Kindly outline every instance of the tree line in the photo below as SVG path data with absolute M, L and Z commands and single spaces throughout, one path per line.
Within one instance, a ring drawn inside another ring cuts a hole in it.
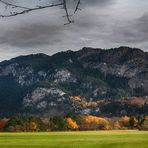
M 57 116 L 48 118 L 44 118 L 29 116 L 31 117 L 14 116 L 10 118 L 6 119 L 1 119 L 0 122 L 0 131 L 7 132 L 32 132 L 51 131 L 72 131 L 97 130 L 124 130 L 131 129 L 148 130 L 148 117 L 140 116 L 142 115 L 134 116 L 126 116 L 110 118 L 99 117 L 90 115 L 72 115 L 74 116 L 67 117 Z

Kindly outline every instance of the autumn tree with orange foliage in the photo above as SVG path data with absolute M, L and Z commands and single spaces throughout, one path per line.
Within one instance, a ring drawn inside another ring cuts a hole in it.
M 75 121 L 71 118 L 67 118 L 66 122 L 67 120 L 67 125 L 68 129 L 75 130 L 79 128 L 79 127 Z
M 121 125 L 120 125 L 119 121 L 115 121 L 113 125 L 113 128 L 116 130 L 122 129 Z
M 6 125 L 9 120 L 0 120 L 0 131 L 3 131 L 3 129 Z
M 131 126 L 130 125 L 129 120 L 130 122 L 130 117 L 126 116 L 124 116 L 122 117 L 120 123 L 121 121 L 122 126 L 127 127 Z
M 80 130 L 98 130 L 96 129 L 106 130 L 110 129 L 109 123 L 107 119 L 99 117 L 89 115 L 87 116 L 83 116 L 80 120 L 79 122 Z
M 31 131 L 37 131 L 37 123 L 35 122 L 30 122 L 29 126 Z

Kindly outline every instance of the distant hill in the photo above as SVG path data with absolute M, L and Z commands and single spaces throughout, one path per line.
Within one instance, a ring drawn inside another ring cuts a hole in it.
M 123 111 L 144 114 L 148 113 L 147 105 L 148 87 L 148 53 L 136 48 L 122 47 L 107 50 L 84 47 L 83 49 L 75 52 L 71 51 L 61 52 L 51 56 L 43 54 L 38 54 L 18 57 L 7 61 L 0 62 L 0 116 L 12 115 L 17 113 L 26 114 L 32 114 L 48 116 L 59 115 L 80 114 L 119 115 Z M 123 100 L 133 97 L 141 97 L 144 101 L 143 106 L 130 104 Z

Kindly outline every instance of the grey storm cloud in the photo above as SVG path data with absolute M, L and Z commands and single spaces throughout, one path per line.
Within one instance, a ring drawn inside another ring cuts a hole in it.
M 19 55 L 32 53 L 43 52 L 47 54 L 52 54 L 62 50 L 76 50 L 80 49 L 84 46 L 98 47 L 103 48 L 109 48 L 126 45 L 127 46 L 137 47 L 142 49 L 146 51 L 148 50 L 148 10 L 147 12 L 148 4 L 148 0 L 120 0 L 82 0 L 80 7 L 81 7 L 82 11 L 77 12 L 72 18 L 76 22 L 65 26 L 66 18 L 62 17 L 66 14 L 60 7 L 56 7 L 39 11 L 37 11 L 15 17 L 10 18 L 6 18 L 0 19 L 0 60 L 8 59 Z M 35 0 L 13 0 L 14 3 L 21 4 L 31 7 L 35 5 Z M 46 4 L 50 1 L 51 2 L 56 1 L 52 0 L 41 0 L 42 4 Z M 4 14 L 7 10 L 2 10 L 0 5 L 0 12 Z M 69 6 L 70 14 L 74 9 L 70 6 Z M 74 2 L 73 0 L 69 0 L 70 4 Z
M 11 46 L 18 47 L 36 47 L 44 45 L 44 46 L 49 44 L 50 45 L 54 44 L 54 43 L 59 41 L 60 36 L 62 36 L 64 32 L 63 31 L 61 28 L 56 26 L 57 25 L 52 25 L 44 23 L 39 24 L 37 23 L 33 23 L 29 24 L 24 24 L 18 27 L 10 29 L 3 31 L 2 32 L 0 35 L 0 44 L 7 44 Z
M 57 43 L 62 42 L 64 36 L 65 39 L 66 37 L 68 32 L 72 34 L 73 31 L 77 30 L 82 31 L 80 30 L 86 31 L 85 29 L 91 28 L 93 24 L 94 20 L 93 19 L 89 14 L 85 13 L 84 16 L 78 19 L 78 23 L 73 27 L 72 28 L 68 26 L 67 27 L 63 26 L 64 25 L 58 25 L 54 17 L 55 16 L 48 16 L 52 19 L 49 21 L 44 20 L 40 22 L 39 22 L 34 19 L 29 21 L 32 23 L 28 22 L 23 23 L 19 22 L 20 25 L 15 26 L 15 24 L 13 25 L 8 25 L 7 29 L 5 29 L 1 30 L 0 37 L 0 44 L 6 44 L 13 47 L 18 47 L 22 48 L 31 47 L 39 47 L 43 45 L 43 46 L 56 44 Z M 108 4 L 106 3 L 112 0 L 92 0 L 91 2 L 88 0 L 82 0 L 82 5 L 88 4 L 92 4 L 92 5 L 97 3 L 102 4 Z M 103 25 L 100 20 L 100 26 Z M 49 22 L 51 21 L 55 23 L 53 23 Z M 25 17 L 27 16 L 23 16 L 21 17 Z
M 147 47 L 148 45 L 148 12 L 142 15 L 142 16 L 138 18 L 127 22 L 122 26 L 117 27 L 113 29 L 112 36 L 112 40 L 119 42 L 121 41 L 127 43 L 133 43 L 134 46 L 134 43 L 147 43 Z

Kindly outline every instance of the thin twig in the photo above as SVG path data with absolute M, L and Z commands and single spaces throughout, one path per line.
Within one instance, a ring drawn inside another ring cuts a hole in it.
M 24 9 L 18 12 L 10 12 L 10 14 L 6 15 L 0 15 L 0 17 L 10 17 L 19 15 L 27 13 L 32 11 L 39 10 L 47 8 L 59 6 L 63 6 L 63 8 L 65 11 L 66 15 L 63 17 L 66 17 L 68 22 L 69 23 L 63 24 L 66 25 L 74 22 L 71 18 L 72 15 L 69 14 L 67 6 L 67 0 L 62 0 L 62 2 L 60 3 L 54 4 L 43 6 L 38 6 L 34 8 L 30 8 L 14 4 L 13 4 L 9 2 L 5 2 L 4 0 L 0 0 L 0 3 L 3 3 L 5 6 L 7 10 L 7 6 L 8 8 L 9 6 L 13 8 L 19 8 Z M 78 0 L 76 4 L 76 6 L 74 12 L 75 13 L 79 10 L 81 9 L 79 7 L 81 0 Z
M 78 0 L 74 13 L 75 13 L 79 10 L 81 10 L 79 7 L 81 0 Z
M 6 2 L 2 0 L 0 0 L 0 2 L 8 6 L 12 6 L 12 7 L 25 9 L 31 9 L 23 6 L 21 6 L 17 5 Z

